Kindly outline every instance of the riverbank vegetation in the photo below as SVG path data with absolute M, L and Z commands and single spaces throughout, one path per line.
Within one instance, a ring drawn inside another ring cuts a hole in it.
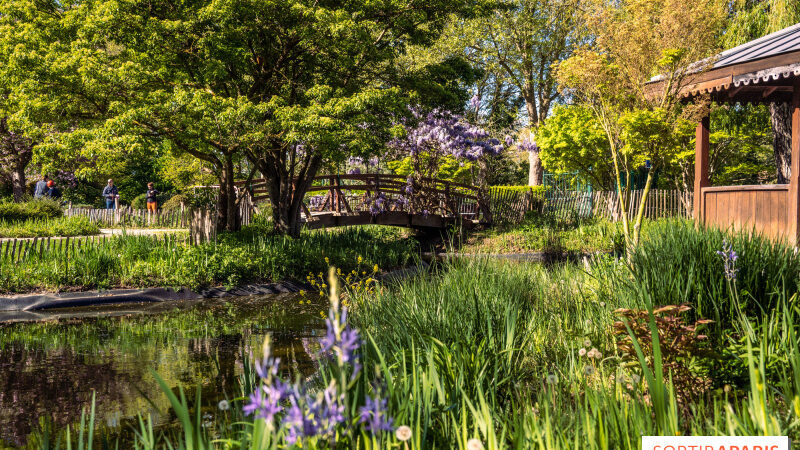
M 552 266 L 481 259 L 453 260 L 433 266 L 429 272 L 367 292 L 348 291 L 340 302 L 350 310 L 346 320 L 334 301 L 327 335 L 320 341 L 323 349 L 318 375 L 299 381 L 267 351 L 242 373 L 241 392 L 204 419 L 193 419 L 201 394 L 194 400 L 166 391 L 180 424 L 159 435 L 145 416 L 137 429 L 139 448 L 192 443 L 193 448 L 227 445 L 261 448 L 298 444 L 306 447 L 403 448 L 403 438 L 410 448 L 572 448 L 575 442 L 592 449 L 639 448 L 641 435 L 785 435 L 800 439 L 800 353 L 797 303 L 800 257 L 788 248 L 757 237 L 696 230 L 690 223 L 675 222 L 653 225 L 628 263 L 610 256 L 596 256 L 587 269 L 568 264 Z M 308 428 L 297 428 L 295 419 Z
M 0 292 L 9 293 L 142 287 L 185 286 L 197 289 L 223 285 L 233 286 L 245 283 L 273 282 L 291 279 L 304 281 L 309 273 L 319 274 L 332 264 L 345 270 L 372 271 L 376 265 L 383 270 L 407 264 L 419 254 L 416 240 L 405 237 L 400 230 L 377 227 L 355 227 L 325 231 L 304 232 L 298 239 L 271 235 L 255 226 L 240 233 L 220 234 L 216 241 L 197 245 L 190 245 L 175 235 L 153 236 L 122 236 L 96 241 L 88 241 L 78 246 L 55 245 L 47 250 L 30 252 L 22 262 L 0 264 Z M 9 243 L 0 248 L 2 258 Z
M 100 233 L 100 228 L 86 217 L 61 217 L 52 219 L 30 219 L 19 222 L 10 222 L 0 221 L 0 238 L 18 238 L 84 236 L 96 235 Z
M 577 218 L 553 217 L 548 215 L 536 214 L 527 217 L 522 223 L 501 225 L 488 229 L 468 233 L 456 246 L 458 252 L 467 253 L 507 254 L 540 252 L 556 254 L 569 253 L 586 253 L 620 251 L 624 246 L 624 238 L 620 224 L 594 218 Z

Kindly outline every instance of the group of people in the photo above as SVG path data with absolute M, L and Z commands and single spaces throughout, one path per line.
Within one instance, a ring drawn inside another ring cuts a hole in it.
M 55 182 L 45 175 L 36 183 L 34 193 L 34 198 L 39 199 L 45 197 L 55 199 L 60 199 L 62 195 Z
M 112 179 L 108 179 L 106 187 L 103 189 L 102 196 L 104 197 L 106 204 L 106 209 L 114 209 L 117 207 L 120 196 L 117 188 L 114 184 Z M 154 188 L 154 183 L 151 182 L 147 184 L 146 197 L 147 211 L 157 212 L 158 207 L 157 196 L 161 193 Z
M 55 182 L 45 175 L 41 180 L 36 183 L 33 197 L 37 199 L 44 198 L 60 199 L 62 195 Z M 105 201 L 106 209 L 116 209 L 120 197 L 118 189 L 114 184 L 113 180 L 109 179 L 101 194 Z M 154 188 L 154 182 L 147 183 L 146 198 L 147 211 L 157 212 L 158 206 L 157 196 L 161 193 Z

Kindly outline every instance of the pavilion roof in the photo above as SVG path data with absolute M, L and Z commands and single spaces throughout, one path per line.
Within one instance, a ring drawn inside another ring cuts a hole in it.
M 699 71 L 688 78 L 688 83 L 680 92 L 681 97 L 688 98 L 709 93 L 715 101 L 769 102 L 790 101 L 793 78 L 800 76 L 800 23 L 799 23 L 725 51 L 708 60 L 695 63 L 695 67 L 703 66 L 705 70 Z M 661 75 L 652 79 L 648 84 L 657 84 L 665 78 Z M 709 68 L 709 61 L 713 61 Z

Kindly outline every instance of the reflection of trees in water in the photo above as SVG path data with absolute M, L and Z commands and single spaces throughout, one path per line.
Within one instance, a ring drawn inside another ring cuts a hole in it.
M 97 390 L 97 405 L 117 404 L 123 400 L 133 379 L 131 374 L 116 370 L 112 360 L 87 363 L 87 356 L 65 349 L 47 352 L 22 348 L 21 346 L 11 345 L 0 351 L 0 401 L 0 437 L 10 443 L 24 446 L 26 436 L 30 433 L 37 418 L 46 415 L 58 426 L 62 427 L 79 420 L 82 407 L 91 403 L 93 389 Z
M 145 395 L 163 412 L 167 412 L 169 404 L 148 370 L 153 369 L 172 387 L 183 386 L 193 399 L 195 389 L 199 383 L 203 390 L 203 404 L 213 407 L 219 399 L 239 396 L 239 376 L 242 371 L 242 357 L 250 358 L 250 347 L 260 350 L 265 331 L 272 333 L 273 349 L 283 362 L 287 377 L 299 374 L 305 378 L 316 370 L 312 352 L 316 354 L 317 329 L 304 327 L 300 330 L 258 330 L 254 332 L 246 327 L 242 333 L 194 339 L 165 339 L 154 336 L 135 345 L 110 340 L 90 351 L 76 352 L 69 348 L 43 349 L 16 344 L 6 345 L 0 352 L 0 420 L 2 424 L 0 439 L 15 445 L 23 445 L 41 416 L 50 417 L 57 430 L 80 421 L 81 410 L 91 404 L 92 392 L 96 391 L 96 416 L 99 423 L 105 423 L 105 418 L 130 419 L 151 409 Z M 163 420 L 175 419 L 171 411 Z

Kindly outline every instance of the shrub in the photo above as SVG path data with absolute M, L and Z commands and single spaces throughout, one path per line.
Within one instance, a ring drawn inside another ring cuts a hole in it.
M 167 200 L 161 205 L 161 209 L 165 210 L 169 210 L 180 209 L 182 204 L 185 205 L 189 204 L 188 198 L 182 194 L 178 194 L 173 196 Z
M 93 223 L 86 217 L 71 217 L 67 218 L 61 217 L 54 219 L 31 219 L 21 222 L 13 222 L 11 223 L 0 221 L 0 237 L 7 238 L 23 238 L 57 236 L 76 236 L 95 235 L 101 233 L 97 224 Z
M 31 219 L 44 219 L 62 217 L 63 213 L 60 202 L 49 199 L 40 199 L 22 203 L 16 203 L 8 201 L 0 202 L 0 221 L 13 222 Z

